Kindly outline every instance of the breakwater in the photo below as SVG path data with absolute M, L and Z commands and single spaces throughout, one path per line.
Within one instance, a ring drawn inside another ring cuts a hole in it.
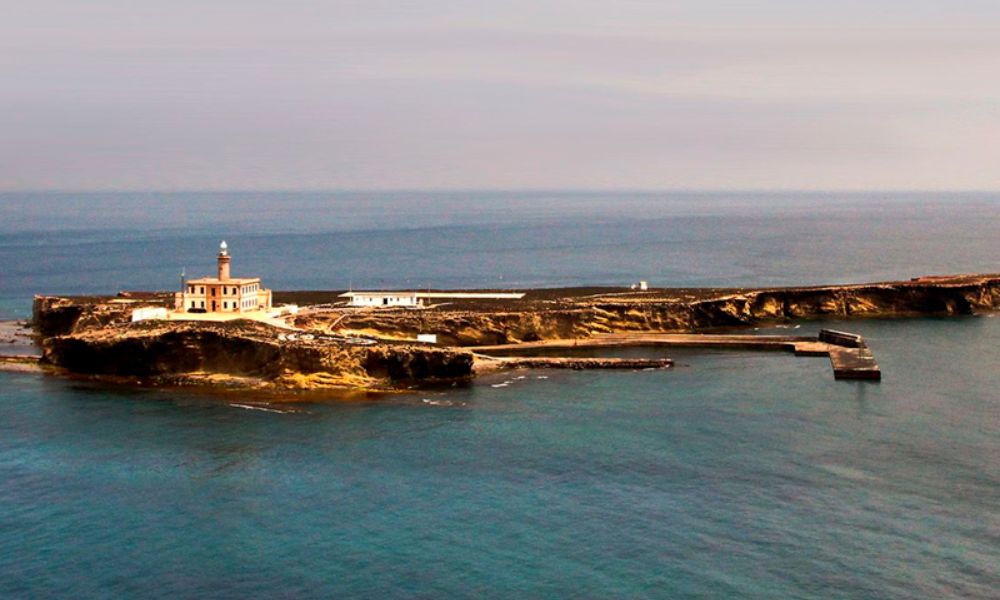
M 597 335 L 590 338 L 556 340 L 486 346 L 470 348 L 477 353 L 486 353 L 490 355 L 560 350 L 571 350 L 595 348 L 654 347 L 675 348 L 704 348 L 711 349 L 791 352 L 798 356 L 824 356 L 829 358 L 836 379 L 881 380 L 881 371 L 873 355 L 860 335 L 822 329 L 817 337 L 725 334 L 648 334 L 638 333 Z

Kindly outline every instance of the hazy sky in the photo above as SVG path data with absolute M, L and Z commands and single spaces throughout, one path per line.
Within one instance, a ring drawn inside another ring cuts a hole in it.
M 792 0 L 767 2 L 579 0 L 421 1 L 182 0 L 0 0 L 0 189 L 369 189 L 373 188 L 1000 189 L 1000 1 L 850 0 Z

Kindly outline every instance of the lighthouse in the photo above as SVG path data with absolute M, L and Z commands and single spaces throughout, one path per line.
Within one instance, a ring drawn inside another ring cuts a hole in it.
M 217 257 L 218 275 L 218 281 L 228 281 L 230 278 L 230 267 L 231 257 L 229 256 L 227 243 L 223 240 L 220 245 L 219 253 Z
M 232 278 L 230 268 L 231 259 L 226 241 L 222 241 L 217 256 L 217 277 L 207 277 L 186 281 L 186 291 L 182 294 L 183 311 L 190 313 L 243 313 L 270 310 L 272 305 L 272 292 L 261 285 L 260 277 L 242 278 Z

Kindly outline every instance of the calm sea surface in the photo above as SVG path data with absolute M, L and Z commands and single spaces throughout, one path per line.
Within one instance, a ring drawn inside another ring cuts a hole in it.
M 0 373 L 0 598 L 301 598 L 305 597 L 448 598 L 998 598 L 1000 581 L 1000 318 L 982 317 L 800 324 L 799 334 L 834 325 L 866 335 L 886 375 L 881 384 L 835 382 L 827 360 L 767 354 L 670 351 L 679 366 L 667 371 L 503 374 L 464 388 L 363 401 L 251 406 L 238 398 L 105 387 L 33 375 Z M 439 194 L 0 194 L 0 319 L 27 317 L 32 293 L 86 293 L 175 287 L 182 267 L 191 275 L 209 274 L 219 239 L 229 241 L 235 274 L 259 274 L 275 289 L 370 287 L 519 287 L 648 282 L 657 286 L 798 284 L 893 279 L 933 273 L 1000 271 L 1000 195 L 586 194 L 470 193 Z

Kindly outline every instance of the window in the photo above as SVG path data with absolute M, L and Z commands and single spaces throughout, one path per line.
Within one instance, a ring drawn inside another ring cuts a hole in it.
M 203 294 L 205 293 L 205 289 L 203 285 L 200 289 L 200 293 Z
M 228 309 L 228 302 L 224 302 L 223 305 L 223 307 L 224 309 Z
M 200 303 L 200 308 L 204 308 L 205 307 L 205 303 L 206 302 L 202 301 Z
M 217 288 L 211 288 L 211 294 L 213 297 L 217 295 L 216 292 L 217 292 Z

